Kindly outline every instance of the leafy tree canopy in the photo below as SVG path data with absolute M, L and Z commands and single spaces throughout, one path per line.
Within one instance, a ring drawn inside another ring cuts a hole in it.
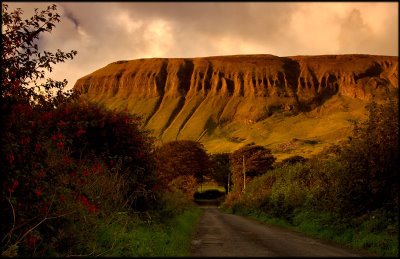
M 165 184 L 167 185 L 173 180 L 180 176 L 192 176 L 199 182 L 203 181 L 204 176 L 209 176 L 211 172 L 211 163 L 207 154 L 202 145 L 198 142 L 187 140 L 182 140 L 178 141 L 173 141 L 165 144 L 156 150 L 158 178 Z
M 243 161 L 244 161 L 246 176 L 246 182 L 251 178 L 265 173 L 268 170 L 273 169 L 273 163 L 275 162 L 276 158 L 271 154 L 271 150 L 257 145 L 247 145 L 237 150 L 230 155 L 230 162 L 232 171 L 233 181 L 233 190 L 236 191 L 241 190 L 244 178 L 243 167 Z
M 45 106 L 49 105 L 49 102 L 53 105 L 57 104 L 57 100 L 71 94 L 62 91 L 67 84 L 67 80 L 60 81 L 56 81 L 50 78 L 46 78 L 46 71 L 51 72 L 53 65 L 73 58 L 77 53 L 77 51 L 64 52 L 58 49 L 57 52 L 53 53 L 46 51 L 39 51 L 38 41 L 42 33 L 46 32 L 50 33 L 54 28 L 56 23 L 60 22 L 60 16 L 57 12 L 57 6 L 53 5 L 49 6 L 44 10 L 35 9 L 35 14 L 31 17 L 27 19 L 22 19 L 23 10 L 19 8 L 10 12 L 8 10 L 8 5 L 3 3 L 2 6 L 2 45 L 1 60 L 2 64 L 1 69 L 2 77 L 1 98 L 10 102 L 22 102 Z
M 229 154 L 230 153 L 220 153 L 218 154 L 214 154 L 210 156 L 213 166 L 212 178 L 219 184 L 223 186 L 224 186 L 226 193 L 228 190 L 228 177 L 231 177 L 230 169 Z
M 351 195 L 350 206 L 359 207 L 361 209 L 378 207 L 385 203 L 388 207 L 398 207 L 398 195 L 399 149 L 398 99 L 391 99 L 387 102 L 379 104 L 375 102 L 371 102 L 367 107 L 368 115 L 368 119 L 361 123 L 355 123 L 352 137 L 347 144 L 342 149 L 340 156 L 341 161 L 350 173 L 347 180 L 349 192 L 357 192 L 357 195 Z
M 243 158 L 245 162 L 246 174 L 249 176 L 254 176 L 266 173 L 264 172 L 273 168 L 272 166 L 276 158 L 271 154 L 271 150 L 257 145 L 247 145 L 237 150 L 231 154 L 230 159 L 231 164 L 234 172 L 243 172 Z

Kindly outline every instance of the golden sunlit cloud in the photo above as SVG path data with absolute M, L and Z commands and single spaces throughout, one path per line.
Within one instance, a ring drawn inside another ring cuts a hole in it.
M 147 29 L 143 35 L 144 40 L 149 43 L 146 48 L 146 52 L 142 56 L 146 58 L 159 57 L 165 57 L 174 44 L 174 41 L 172 33 L 172 29 L 169 23 L 161 19 L 156 19 L 158 20 L 151 21 L 148 25 Z

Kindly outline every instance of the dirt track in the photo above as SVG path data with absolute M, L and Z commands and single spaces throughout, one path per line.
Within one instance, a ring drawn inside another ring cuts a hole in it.
M 269 256 L 273 257 L 280 256 L 313 256 L 346 257 L 369 256 L 337 245 L 329 244 L 323 241 L 310 238 L 298 233 L 273 226 L 267 225 L 251 219 L 235 215 L 221 213 L 216 207 L 208 206 L 203 206 L 204 213 L 200 221 L 191 245 L 191 256 Z

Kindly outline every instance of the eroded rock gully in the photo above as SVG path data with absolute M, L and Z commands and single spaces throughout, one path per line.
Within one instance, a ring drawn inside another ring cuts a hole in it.
M 91 101 L 103 103 L 113 109 L 121 110 L 125 109 L 143 116 L 147 127 L 165 140 L 182 139 L 196 139 L 207 131 L 212 131 L 216 126 L 235 121 L 246 123 L 256 122 L 270 116 L 276 109 L 296 112 L 314 108 L 334 95 L 341 95 L 364 100 L 383 97 L 387 93 L 398 90 L 398 57 L 363 55 L 338 55 L 281 57 L 270 55 L 239 55 L 196 58 L 156 58 L 114 62 L 78 80 L 74 88 Z

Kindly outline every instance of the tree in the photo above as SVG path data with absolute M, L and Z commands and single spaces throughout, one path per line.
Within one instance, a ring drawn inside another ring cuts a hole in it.
M 2 3 L 2 42 L 1 63 L 2 85 L 0 91 L 0 107 L 1 125 L 0 129 L 1 153 L 0 161 L 2 189 L 1 204 L 1 233 L 5 235 L 2 239 L 2 252 L 6 248 L 5 254 L 13 255 L 12 242 L 26 249 L 37 240 L 38 232 L 36 225 L 41 227 L 47 224 L 41 224 L 49 215 L 42 217 L 43 213 L 48 211 L 44 200 L 50 197 L 45 195 L 39 185 L 49 184 L 41 179 L 43 175 L 42 166 L 38 161 L 44 159 L 46 153 L 41 151 L 41 143 L 37 142 L 38 136 L 33 129 L 36 125 L 35 117 L 64 103 L 71 94 L 63 91 L 67 81 L 55 81 L 50 78 L 45 78 L 46 71 L 52 72 L 52 65 L 71 59 L 78 53 L 74 50 L 68 53 L 59 50 L 55 53 L 45 51 L 40 53 L 37 43 L 41 34 L 47 32 L 51 32 L 60 17 L 55 4 L 42 11 L 35 9 L 35 14 L 26 20 L 22 19 L 23 11 L 19 8 L 9 13 L 7 4 Z M 20 242 L 27 242 L 24 247 Z M 61 141 L 59 145 L 61 149 Z
M 22 10 L 18 9 L 10 14 L 7 10 L 7 5 L 3 5 L 3 34 L 2 69 L 3 79 L 1 91 L 1 113 L 2 125 L 0 161 L 1 179 L 0 222 L 1 256 L 40 256 L 52 254 L 64 255 L 74 251 L 92 253 L 84 250 L 89 237 L 101 220 L 115 211 L 125 210 L 139 212 L 152 210 L 157 206 L 154 186 L 157 180 L 154 173 L 153 140 L 141 127 L 139 118 L 126 112 L 113 112 L 102 107 L 71 98 L 71 94 L 63 91 L 66 81 L 58 82 L 48 79 L 46 83 L 39 84 L 45 75 L 45 70 L 51 72 L 53 64 L 72 58 L 77 52 L 64 53 L 59 50 L 54 54 L 49 52 L 39 53 L 35 42 L 41 33 L 50 31 L 59 20 L 55 4 L 42 11 L 35 10 L 35 14 L 31 19 L 21 20 Z
M 228 193 L 228 182 L 231 180 L 227 180 L 231 177 L 230 166 L 229 157 L 229 153 L 220 153 L 218 154 L 214 154 L 210 156 L 211 161 L 213 165 L 213 168 L 212 177 L 217 183 L 225 187 L 225 192 Z
M 179 141 L 173 141 L 165 144 L 156 150 L 157 170 L 157 174 L 158 178 L 165 187 L 173 187 L 174 181 L 181 184 L 181 186 L 174 186 L 187 193 L 191 197 L 197 184 L 202 182 L 205 176 L 209 176 L 211 173 L 212 167 L 208 156 L 202 145 L 198 142 L 186 140 L 181 140 Z
M 52 72 L 52 65 L 71 59 L 77 54 L 77 51 L 64 52 L 58 49 L 56 53 L 45 51 L 40 53 L 37 43 L 41 34 L 52 31 L 56 23 L 60 22 L 60 16 L 57 12 L 57 6 L 53 5 L 49 6 L 44 10 L 35 9 L 35 14 L 28 19 L 22 20 L 23 11 L 19 8 L 12 12 L 8 12 L 8 4 L 2 4 L 2 64 L 1 68 L 2 76 L 2 80 L 1 97 L 4 101 L 24 103 L 46 106 L 50 103 L 55 105 L 57 100 L 70 94 L 62 91 L 68 80 L 56 81 L 49 78 L 44 82 L 46 71 Z
M 399 132 L 398 115 L 398 99 L 390 99 L 389 101 L 379 104 L 373 101 L 367 106 L 368 116 L 367 120 L 359 124 L 355 123 L 353 129 L 353 134 L 347 145 L 343 149 L 339 157 L 341 162 L 346 168 L 349 173 L 343 182 L 347 187 L 350 198 L 345 200 L 349 207 L 356 208 L 360 213 L 364 211 L 382 207 L 393 209 L 398 208 L 398 177 L 399 167 L 398 163 L 399 159 L 399 140 L 398 136 Z
M 238 191 L 243 189 L 243 159 L 244 161 L 246 176 L 246 184 L 248 179 L 260 175 L 264 173 L 268 170 L 273 169 L 273 163 L 275 162 L 276 158 L 271 154 L 271 150 L 257 145 L 247 145 L 237 150 L 230 155 L 230 162 L 232 169 L 233 178 L 234 190 Z

